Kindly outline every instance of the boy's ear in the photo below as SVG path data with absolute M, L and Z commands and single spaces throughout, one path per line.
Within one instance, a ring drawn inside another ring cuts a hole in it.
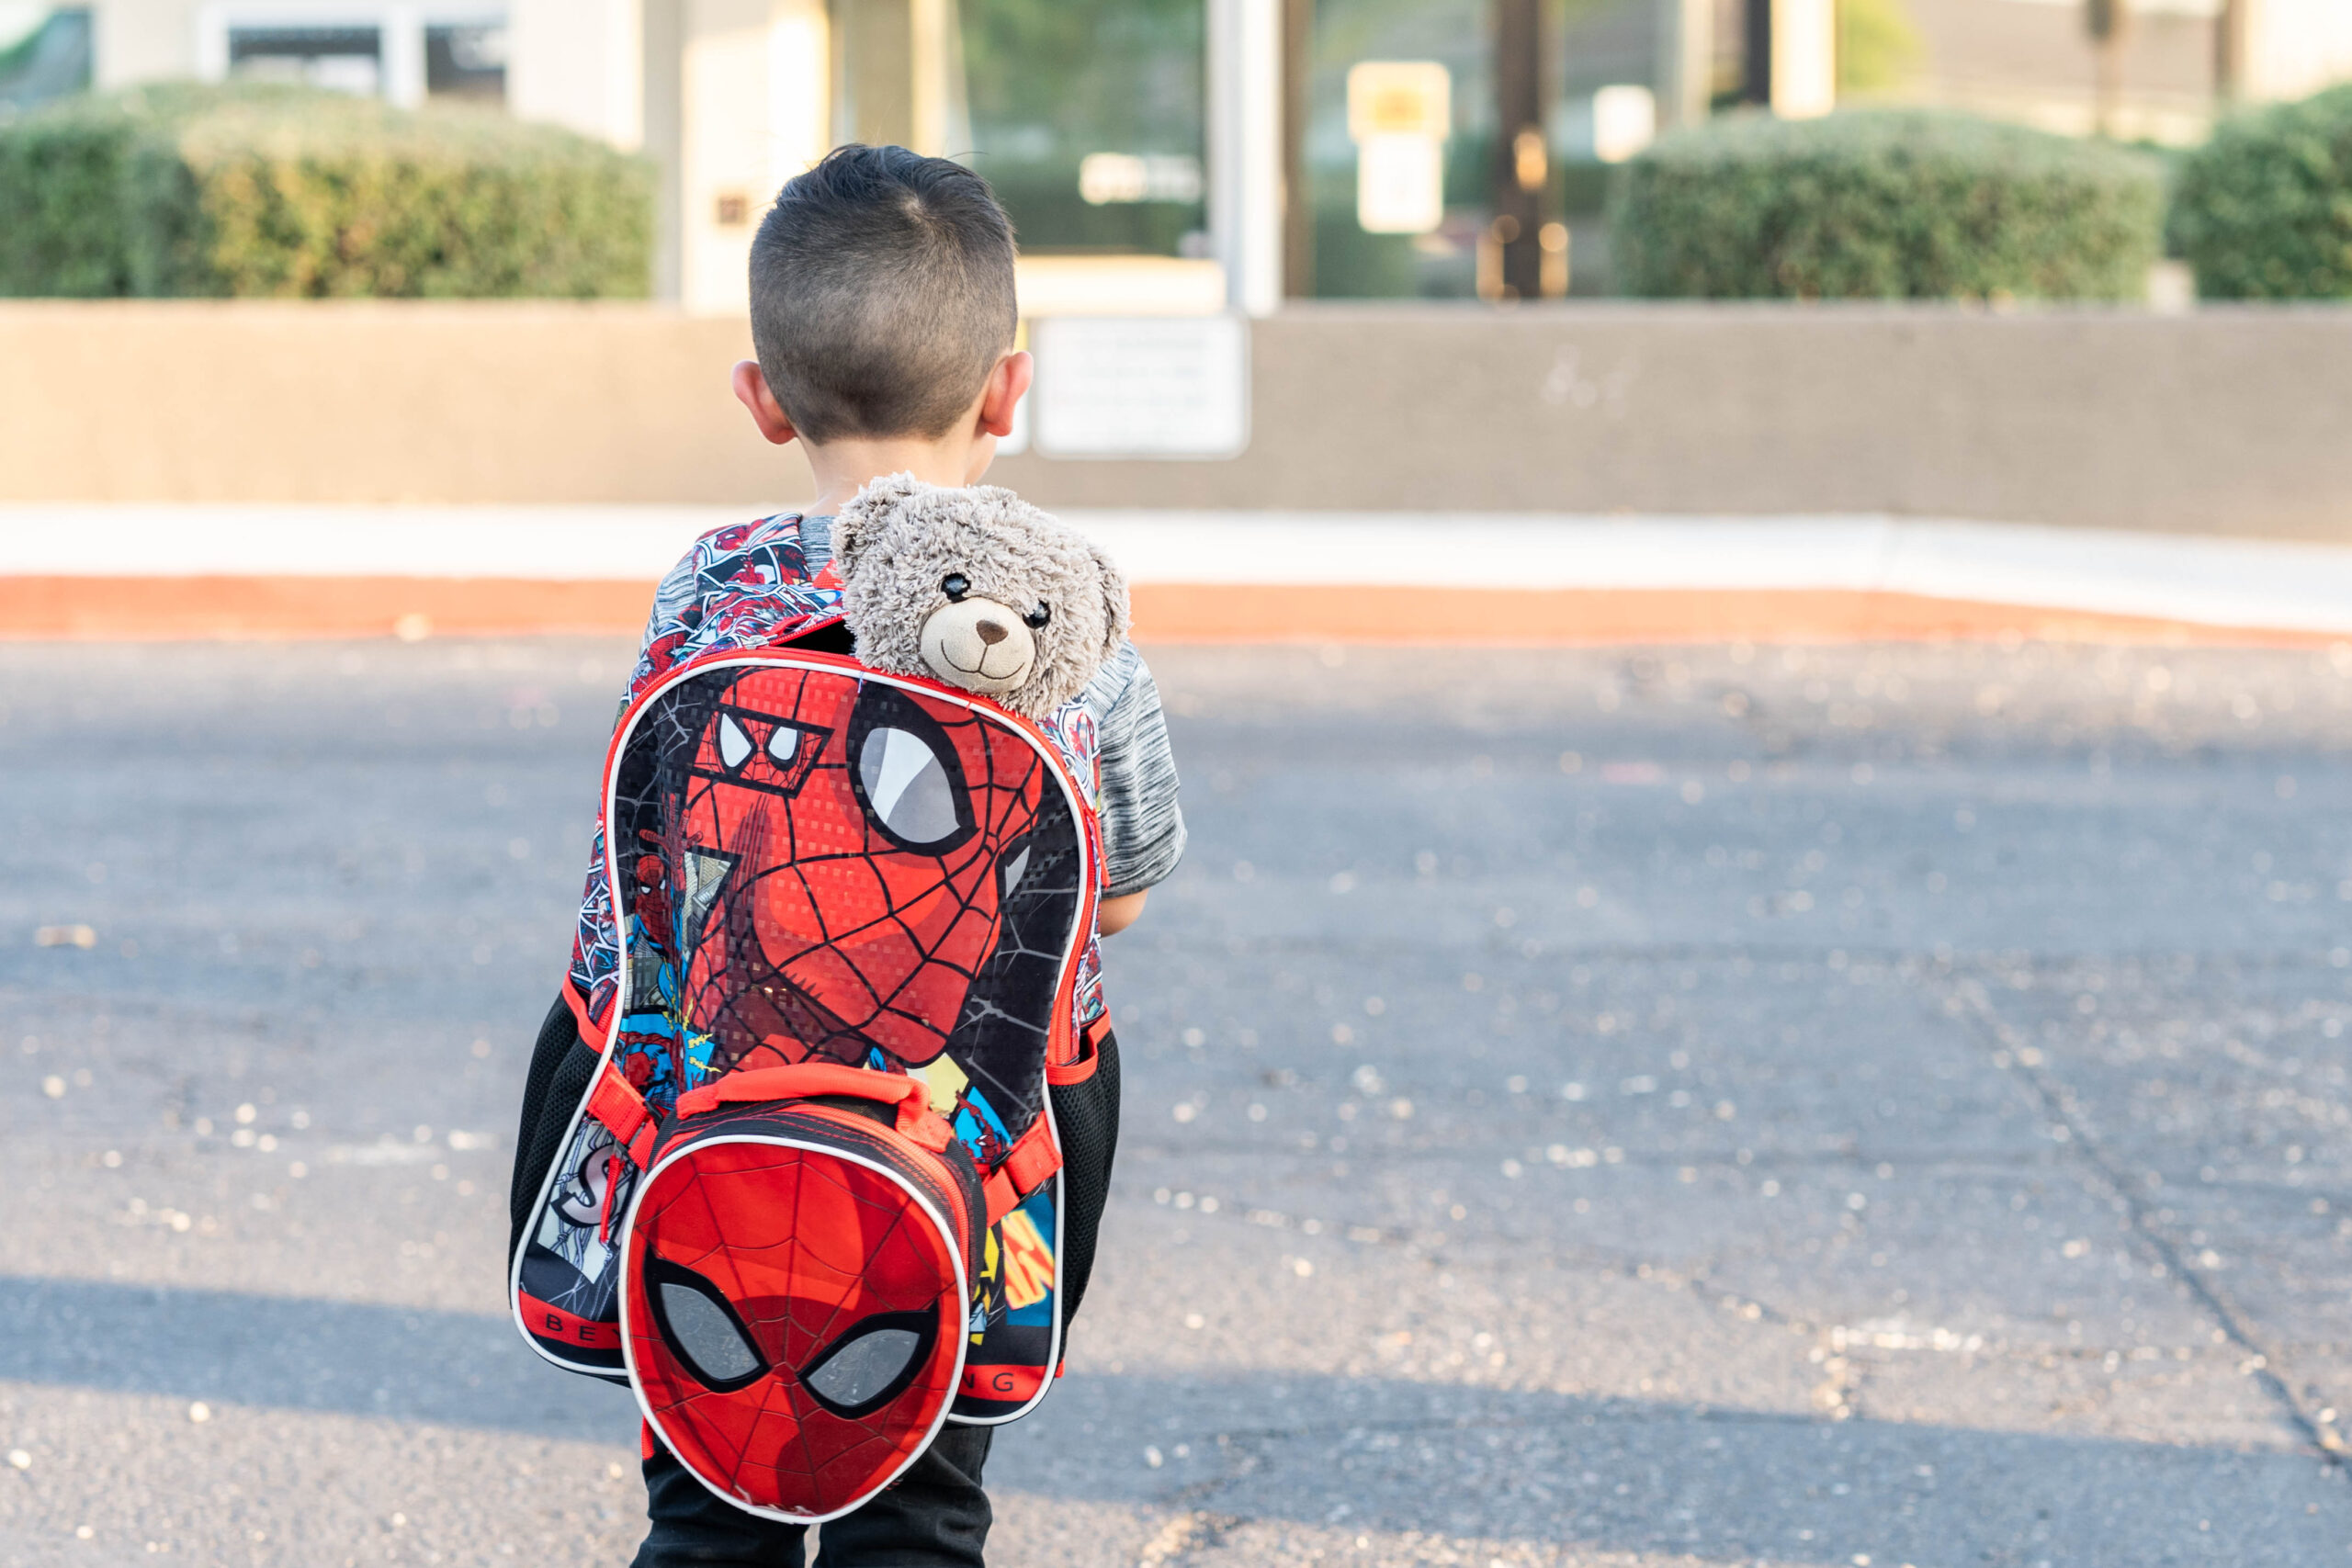
M 1001 438 L 1011 434 L 1016 406 L 1034 380 L 1034 361 L 1028 351 L 1015 351 L 1003 355 L 992 369 L 983 392 L 979 413 L 979 426 L 986 434 Z
M 745 360 L 734 365 L 730 381 L 736 396 L 743 403 L 763 436 L 772 444 L 784 445 L 793 441 L 798 434 L 788 415 L 775 398 L 756 361 Z

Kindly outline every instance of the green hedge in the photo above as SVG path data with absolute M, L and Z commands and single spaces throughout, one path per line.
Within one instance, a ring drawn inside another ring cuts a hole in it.
M 1932 299 L 2134 299 L 2143 295 L 2147 268 L 2160 256 L 2164 198 L 2159 165 L 2140 153 L 1949 113 L 1870 109 L 1798 122 L 1739 113 L 1668 136 L 1621 169 L 1611 201 L 1612 254 L 1623 292 L 1668 298 Z
M 173 85 L 66 101 L 0 127 L 0 296 L 439 297 L 642 297 L 650 291 L 653 176 L 648 164 L 574 134 L 469 107 L 401 112 L 368 99 L 286 85 Z
M 2222 299 L 2352 298 L 2352 86 L 2340 86 L 2300 102 L 2279 106 L 2224 121 L 2207 144 L 2183 159 L 2173 214 L 2174 241 L 2195 271 L 2200 296 Z

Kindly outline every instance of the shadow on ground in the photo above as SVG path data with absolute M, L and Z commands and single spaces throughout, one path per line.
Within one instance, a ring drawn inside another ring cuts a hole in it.
M 1786 1415 L 1376 1378 L 1158 1376 L 1075 1373 L 1045 1415 L 1006 1433 L 990 1472 L 1001 1491 L 1193 1511 L 1211 1530 L 1262 1519 L 1346 1531 L 1420 1532 L 1736 1561 L 1759 1556 L 1803 1563 L 2306 1562 L 2343 1557 L 2347 1507 L 2343 1478 L 2314 1456 Z M 636 1414 L 623 1393 L 538 1364 L 502 1317 L 317 1300 L 19 1276 L 0 1277 L 0 1380 L 626 1443 Z

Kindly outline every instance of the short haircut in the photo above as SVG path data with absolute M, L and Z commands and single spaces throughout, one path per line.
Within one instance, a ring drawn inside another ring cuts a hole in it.
M 850 436 L 944 436 L 973 403 L 999 356 L 1013 344 L 1017 321 L 1012 225 L 982 177 L 948 160 L 917 155 L 903 147 L 849 144 L 786 184 L 757 231 L 750 259 L 751 322 L 756 355 L 769 387 L 799 433 L 813 443 Z

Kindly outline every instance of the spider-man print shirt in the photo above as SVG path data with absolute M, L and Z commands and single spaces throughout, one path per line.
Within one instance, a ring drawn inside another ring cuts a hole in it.
M 651 1018 L 677 1015 L 689 998 L 631 998 L 616 1018 L 623 933 L 605 872 L 606 821 L 594 829 L 567 994 L 586 1039 L 601 1047 L 621 1023 L 623 1055 L 636 1086 L 661 1110 L 680 1089 L 679 1074 L 700 1077 L 751 1065 L 763 1038 L 789 1038 L 814 1055 L 852 1062 L 877 1050 L 905 1067 L 936 1059 L 971 991 L 983 935 L 996 953 L 1006 889 L 1023 881 L 1022 846 L 999 851 L 1003 864 L 956 863 L 947 877 L 898 890 L 889 881 L 893 850 L 952 855 L 966 841 L 1001 844 L 1006 835 L 978 815 L 1017 817 L 1050 805 L 1035 755 L 1021 759 L 992 727 L 954 723 L 951 709 L 875 682 L 849 706 L 848 683 L 775 670 L 697 676 L 659 705 L 661 723 L 695 725 L 701 733 L 664 750 L 695 761 L 663 789 L 673 825 L 679 807 L 713 818 L 696 836 L 704 844 L 791 797 L 822 769 L 859 812 L 840 811 L 842 842 L 820 851 L 833 872 L 798 874 L 753 900 L 717 897 L 730 871 L 723 854 L 673 858 L 647 844 L 621 865 L 634 884 L 630 924 L 697 922 L 685 970 L 632 964 L 633 992 L 662 974 L 711 1002 L 710 1025 L 690 1041 L 629 1039 Z M 774 650 L 839 612 L 839 586 L 808 569 L 796 513 L 719 528 L 699 539 L 661 583 L 622 712 L 685 665 L 727 653 Z M 1074 701 L 1041 727 L 1093 808 L 1100 806 L 1095 720 Z M 1070 1006 L 1080 1029 L 1102 1015 L 1098 952 L 1090 931 Z M 951 793 L 926 787 L 933 773 L 956 775 Z M 697 923 L 715 913 L 723 927 L 705 932 Z M 633 837 L 651 829 L 650 819 L 623 829 Z M 876 811 L 868 776 L 890 808 Z M 754 911 L 770 940 L 754 940 Z M 821 805 L 799 814 L 826 821 Z

